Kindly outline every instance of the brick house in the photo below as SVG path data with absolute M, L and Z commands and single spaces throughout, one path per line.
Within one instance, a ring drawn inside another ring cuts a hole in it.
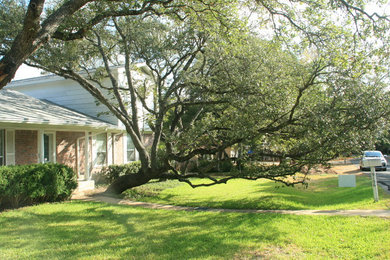
M 53 75 L 14 81 L 0 92 L 0 165 L 16 165 L 37 163 L 54 162 L 65 164 L 73 168 L 78 176 L 80 189 L 93 187 L 95 174 L 101 167 L 113 164 L 121 164 L 137 160 L 138 155 L 121 122 L 107 111 L 105 107 L 99 105 L 91 95 L 75 82 Z M 146 128 L 144 132 L 146 140 L 150 134 Z M 119 76 L 121 68 L 116 68 Z M 142 117 L 139 123 L 142 124 Z

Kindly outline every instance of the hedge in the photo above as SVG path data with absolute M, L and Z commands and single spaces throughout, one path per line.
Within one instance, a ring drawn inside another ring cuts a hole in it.
M 49 202 L 62 201 L 68 199 L 77 187 L 77 177 L 73 170 L 67 166 L 59 164 L 48 163 L 46 164 L 38 164 L 14 166 L 0 166 L 0 209 L 17 207 L 45 202 Z
M 136 161 L 127 164 L 117 165 L 110 165 L 102 168 L 102 169 L 99 174 L 101 179 L 102 179 L 102 182 L 109 184 L 110 184 L 120 176 L 126 175 L 129 174 L 133 174 L 138 173 L 141 168 L 141 163 L 140 161 Z
M 215 160 L 199 159 L 197 163 L 198 164 L 192 164 L 190 168 L 189 166 L 188 172 L 198 172 L 202 171 L 206 173 L 226 173 L 231 172 L 234 167 L 232 161 L 228 159 L 226 160 L 221 160 L 219 161 Z

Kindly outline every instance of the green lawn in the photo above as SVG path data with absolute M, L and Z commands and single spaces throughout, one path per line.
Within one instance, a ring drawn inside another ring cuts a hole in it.
M 177 205 L 222 208 L 247 209 L 356 209 L 390 209 L 390 195 L 385 193 L 380 187 L 379 193 L 380 200 L 377 204 L 373 200 L 373 195 L 370 178 L 363 176 L 357 176 L 357 188 L 338 188 L 338 175 L 329 175 L 313 176 L 307 189 L 301 185 L 294 187 L 289 187 L 266 180 L 249 181 L 247 180 L 234 180 L 230 181 L 226 184 L 222 184 L 210 187 L 201 187 L 194 189 L 188 185 L 172 181 L 165 183 L 149 184 L 124 192 L 128 198 L 143 201 Z
M 72 201 L 74 202 L 39 205 L 0 213 L 0 259 L 256 259 L 264 257 L 274 259 L 328 259 L 332 258 L 351 259 L 362 259 L 369 258 L 390 259 L 390 220 L 372 217 L 297 216 L 293 215 L 226 213 L 173 211 L 147 209 L 118 205 L 110 205 L 102 203 Z

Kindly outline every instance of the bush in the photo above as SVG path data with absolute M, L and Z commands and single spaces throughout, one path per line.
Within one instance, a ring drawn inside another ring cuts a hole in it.
M 233 169 L 233 165 L 232 161 L 228 160 L 223 160 L 225 161 L 220 161 L 219 164 L 219 171 L 222 172 L 229 172 Z
M 141 168 L 141 164 L 140 161 L 137 161 L 126 164 L 120 165 L 112 165 L 104 167 L 102 169 L 99 174 L 104 183 L 110 184 L 114 182 L 118 177 L 129 174 L 133 174 L 138 173 Z
M 4 166 L 0 167 L 0 208 L 12 208 L 39 203 L 46 202 L 62 201 L 68 199 L 71 195 L 73 190 L 77 188 L 77 176 L 71 168 L 64 165 L 48 163 L 46 164 L 39 164 L 15 166 Z
M 189 169 L 189 171 L 194 172 L 203 171 L 206 173 L 226 173 L 230 172 L 233 168 L 233 163 L 229 160 L 223 160 L 219 161 L 215 160 L 199 159 L 198 164 L 198 166 L 194 165 Z
M 159 195 L 163 191 L 167 189 L 174 188 L 181 185 L 185 185 L 184 184 L 176 180 L 168 180 L 164 181 L 158 181 L 150 182 L 141 186 L 134 187 L 130 189 L 128 189 L 124 192 L 125 198 L 127 198 L 133 200 L 137 200 L 149 197 L 155 197 Z

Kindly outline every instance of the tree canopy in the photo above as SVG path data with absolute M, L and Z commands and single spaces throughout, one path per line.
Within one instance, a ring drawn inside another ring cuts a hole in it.
M 119 192 L 155 179 L 178 179 L 195 187 L 223 183 L 232 178 L 258 179 L 266 178 L 291 184 L 304 182 L 306 173 L 315 165 L 323 163 L 344 153 L 354 152 L 371 143 L 389 111 L 389 98 L 385 91 L 388 78 L 387 16 L 366 12 L 361 1 L 352 2 L 338 1 L 258 1 L 247 3 L 236 1 L 195 1 L 182 4 L 176 1 L 150 1 L 149 5 L 160 4 L 158 9 L 132 15 L 112 14 L 92 23 L 108 8 L 129 7 L 122 1 L 102 1 L 81 10 L 62 23 L 52 35 L 52 39 L 34 51 L 26 63 L 76 81 L 111 111 L 126 127 L 140 156 L 142 169 L 138 174 L 122 177 L 109 188 L 113 191 Z M 176 167 L 200 156 L 219 154 L 234 146 L 241 146 L 236 169 L 226 178 L 216 179 L 201 169 L 194 173 Z M 147 114 L 146 120 L 153 133 L 152 147 L 146 147 L 139 121 L 143 111 Z M 256 162 L 263 156 L 277 158 L 278 164 L 265 166 Z M 114 72 L 114 66 L 124 66 L 124 80 L 120 82 Z M 194 176 L 208 178 L 211 182 L 195 185 L 189 179 Z M 137 10 L 145 8 L 147 1 L 132 2 Z M 303 173 L 302 178 L 290 179 L 297 173 Z M 111 84 L 103 85 L 103 79 L 109 78 Z
M 0 90 L 14 77 L 16 71 L 23 62 L 38 49 L 53 38 L 68 41 L 80 39 L 86 36 L 89 31 L 97 25 L 110 17 L 153 15 L 160 16 L 169 13 L 178 15 L 183 8 L 191 9 L 196 13 L 201 13 L 206 10 L 212 10 L 217 5 L 227 3 L 225 9 L 231 7 L 230 2 L 241 2 L 237 0 L 196 0 L 192 1 L 170 0 L 64 0 L 58 1 L 50 0 L 0 0 L 0 58 Z M 275 0 L 271 1 L 255 0 L 244 2 L 246 12 L 243 16 L 256 13 L 255 18 L 262 21 L 262 26 L 269 32 L 271 27 L 278 36 L 290 38 L 296 36 L 298 30 L 307 42 L 317 44 L 332 41 L 328 34 L 334 30 L 339 31 L 342 26 L 334 26 L 334 21 L 342 20 L 343 24 L 354 27 L 354 34 L 360 38 L 371 37 L 373 32 L 387 32 L 389 19 L 387 14 L 381 13 L 387 1 L 379 1 L 375 2 L 360 0 L 347 1 L 343 0 L 333 0 L 313 1 L 301 0 L 292 2 Z M 366 6 L 375 6 L 377 11 L 367 11 Z M 181 12 L 181 20 L 187 17 Z
M 0 62 L 0 89 L 4 87 L 7 83 L 11 81 L 20 65 L 32 54 L 42 46 L 53 38 L 65 41 L 69 41 L 83 38 L 93 27 L 109 17 L 132 16 L 137 16 L 145 14 L 161 15 L 167 12 L 173 12 L 182 7 L 183 1 L 165 0 L 142 0 L 138 1 L 130 0 L 62 0 L 58 1 L 50 0 L 31 0 L 27 1 L 23 0 L 0 0 L 0 37 L 1 41 L 0 52 L 1 59 Z

